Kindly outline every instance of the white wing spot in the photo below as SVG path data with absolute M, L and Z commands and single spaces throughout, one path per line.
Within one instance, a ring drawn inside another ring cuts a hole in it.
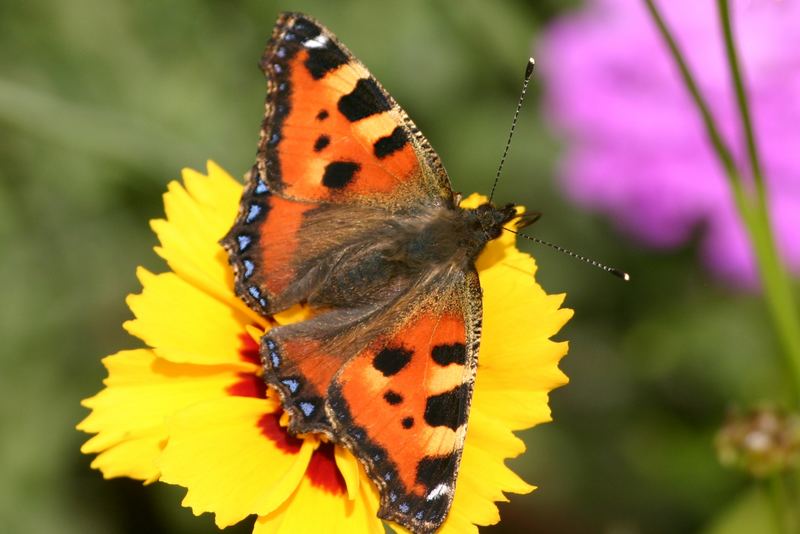
M 329 44 L 329 39 L 324 35 L 321 34 L 313 38 L 305 41 L 304 40 L 303 44 L 306 48 L 319 49 L 324 48 Z
M 443 495 L 450 493 L 450 488 L 445 484 L 438 484 L 434 489 L 430 491 L 426 497 L 426 501 L 431 501 L 436 499 Z

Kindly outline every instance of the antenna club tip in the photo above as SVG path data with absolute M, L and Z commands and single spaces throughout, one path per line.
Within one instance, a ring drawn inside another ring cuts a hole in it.
M 525 77 L 526 80 L 531 78 L 530 77 L 532 76 L 534 69 L 535 65 L 535 61 L 533 57 L 530 57 L 526 66 Z
M 626 272 L 617 269 L 613 269 L 612 272 L 617 276 L 626 282 L 631 280 L 630 275 Z

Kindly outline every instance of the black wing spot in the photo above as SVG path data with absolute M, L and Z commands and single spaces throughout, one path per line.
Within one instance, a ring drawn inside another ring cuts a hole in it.
M 319 152 L 329 145 L 330 141 L 330 137 L 326 135 L 320 135 L 316 140 L 314 146 L 314 151 Z
M 401 371 L 409 362 L 413 353 L 406 349 L 399 347 L 397 348 L 386 348 L 380 351 L 373 359 L 373 367 L 387 377 L 394 375 Z
M 405 146 L 408 141 L 407 135 L 402 127 L 398 126 L 392 132 L 389 136 L 381 137 L 373 144 L 374 154 L 380 159 L 387 157 L 395 152 L 400 150 Z
M 401 422 L 403 428 L 408 429 L 412 428 L 414 424 L 414 420 L 413 417 L 405 417 Z
M 400 394 L 392 390 L 388 390 L 383 396 L 384 400 L 391 405 L 397 405 L 403 402 L 403 396 Z
M 427 456 L 421 459 L 417 465 L 416 482 L 428 488 L 432 488 L 445 481 L 450 480 L 455 467 L 456 457 L 455 452 L 444 456 Z
M 292 26 L 292 31 L 303 40 L 313 39 L 322 33 L 321 28 L 310 20 L 303 18 L 298 18 Z
M 391 109 L 390 103 L 382 93 L 376 82 L 371 78 L 363 78 L 358 80 L 355 87 L 352 92 L 341 97 L 338 102 L 338 110 L 351 122 L 355 122 L 362 119 Z
M 425 421 L 432 427 L 445 426 L 455 430 L 465 423 L 467 415 L 465 409 L 467 396 L 469 392 L 467 384 L 462 384 L 447 392 L 437 395 L 429 397 L 426 402 L 426 406 L 424 416 Z
M 316 116 L 317 121 L 323 121 L 329 117 L 329 114 L 327 110 L 321 109 Z
M 321 79 L 329 72 L 348 62 L 348 58 L 342 50 L 328 42 L 328 45 L 320 48 L 313 48 L 308 50 L 308 56 L 304 63 L 305 66 L 313 78 L 317 80 Z
M 461 343 L 453 343 L 455 344 L 443 345 L 438 345 L 433 348 L 431 354 L 434 361 L 441 366 L 447 366 L 454 363 L 461 365 L 464 365 L 466 361 L 466 352 L 465 345 Z
M 323 185 L 331 189 L 341 189 L 347 186 L 353 180 L 356 173 L 360 168 L 360 164 L 353 162 L 337 161 L 328 164 L 325 168 L 324 174 L 322 180 Z

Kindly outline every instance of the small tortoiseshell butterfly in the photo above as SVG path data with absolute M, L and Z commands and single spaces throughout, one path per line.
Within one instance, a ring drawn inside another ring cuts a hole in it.
M 309 320 L 272 328 L 260 343 L 266 382 L 279 392 L 290 419 L 290 433 L 318 432 L 347 447 L 360 460 L 381 494 L 379 517 L 396 522 L 415 532 L 432 532 L 444 523 L 452 502 L 463 447 L 477 363 L 482 318 L 481 289 L 474 262 L 488 241 L 500 236 L 503 225 L 518 216 L 513 204 L 498 208 L 490 203 L 464 210 L 436 153 L 408 116 L 363 66 L 326 28 L 305 15 L 289 13 L 280 16 L 260 64 L 269 82 L 256 166 L 252 169 L 235 225 L 222 241 L 234 268 L 236 293 L 256 311 L 267 316 L 304 302 L 315 313 Z

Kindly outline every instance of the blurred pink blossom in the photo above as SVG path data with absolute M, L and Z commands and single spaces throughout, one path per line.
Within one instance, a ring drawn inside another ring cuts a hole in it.
M 547 30 L 537 52 L 544 70 L 545 106 L 551 122 L 568 140 L 560 171 L 563 185 L 571 198 L 588 208 L 610 215 L 622 231 L 653 247 L 672 248 L 698 236 L 706 265 L 723 278 L 738 285 L 754 286 L 758 277 L 746 233 L 738 218 L 728 183 L 709 143 L 697 111 L 679 77 L 678 71 L 641 0 L 588 0 L 586 8 L 558 20 Z M 773 226 L 784 260 L 795 273 L 800 272 L 800 0 L 733 0 L 734 29 L 750 99 L 751 111 L 767 180 Z M 724 135 L 744 170 L 749 169 L 714 0 L 659 0 L 659 6 L 678 41 Z

